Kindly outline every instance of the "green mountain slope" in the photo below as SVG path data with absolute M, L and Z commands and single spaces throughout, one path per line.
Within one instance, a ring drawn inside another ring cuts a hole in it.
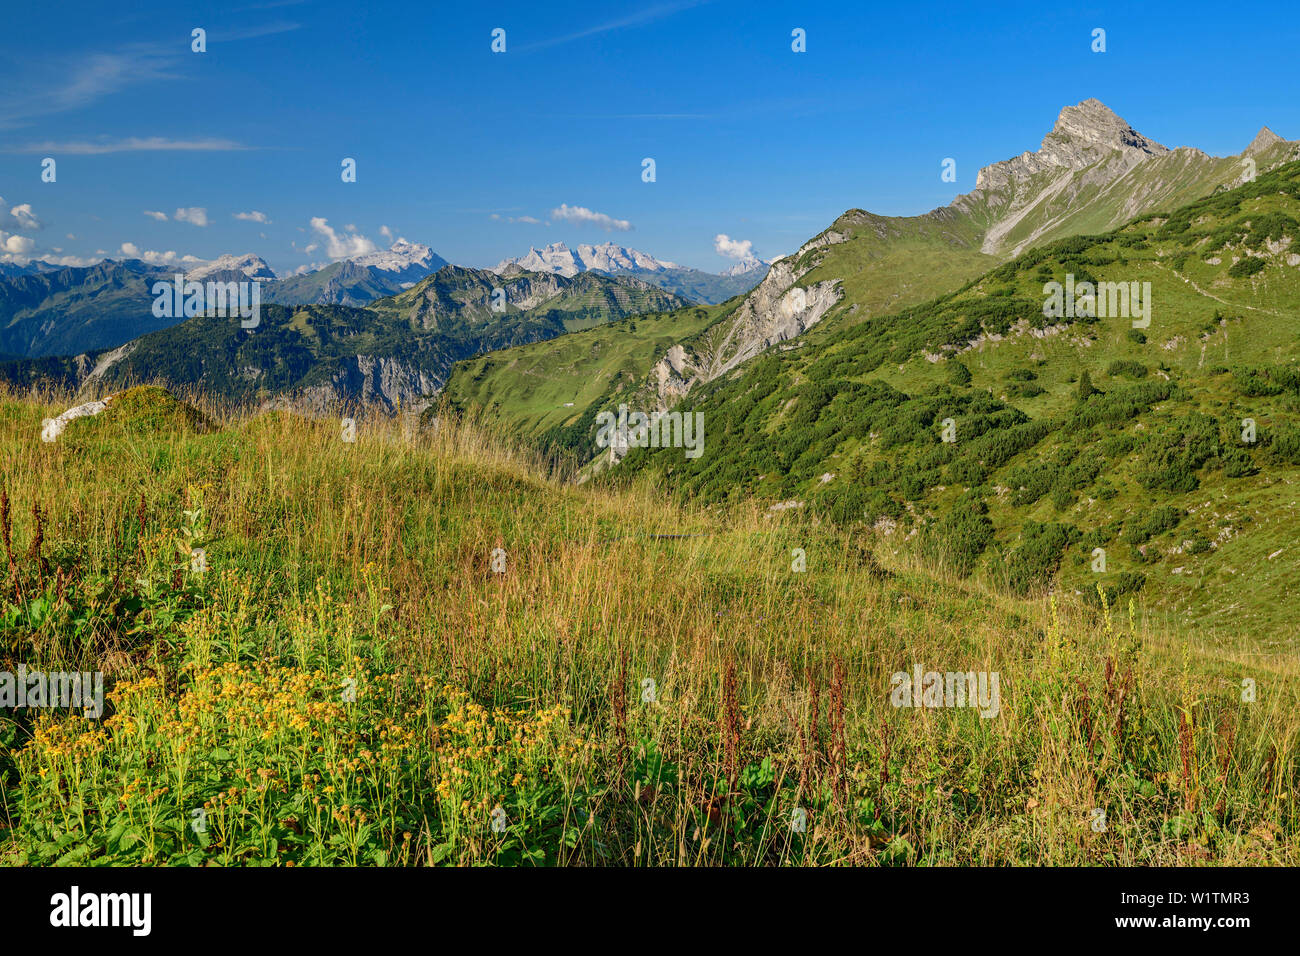
M 152 282 L 169 277 L 167 271 L 136 260 L 118 262 L 105 261 L 89 267 L 25 274 L 0 281 L 0 352 L 33 357 L 61 355 L 114 346 L 167 325 L 175 320 L 152 316 Z
M 1148 216 L 1105 235 L 1064 240 L 1027 253 L 956 292 L 916 308 L 812 332 L 798 349 L 772 352 L 699 390 L 678 407 L 705 415 L 706 453 L 691 461 L 677 449 L 635 449 L 615 471 L 622 473 L 656 472 L 682 492 L 710 501 L 751 494 L 812 509 L 830 520 L 897 539 L 912 535 L 965 572 L 981 570 L 1022 591 L 1054 582 L 1087 593 L 1100 581 L 1115 594 L 1143 589 L 1151 605 L 1181 623 L 1263 632 L 1285 622 L 1283 603 L 1297 576 L 1295 486 L 1300 478 L 1300 254 L 1300 163 L 1166 214 Z M 1046 284 L 1076 282 L 1150 283 L 1151 319 L 1114 316 L 1045 317 Z M 1106 550 L 1106 571 L 1092 570 L 1096 548 Z M 1254 442 L 1242 440 L 1254 421 Z
M 982 169 L 974 192 L 956 198 L 952 204 L 920 216 L 886 217 L 851 209 L 790 257 L 775 263 L 762 283 L 711 327 L 657 347 L 639 388 L 613 387 L 596 403 L 608 408 L 622 401 L 646 409 L 667 409 L 693 390 L 774 348 L 802 347 L 804 341 L 924 302 L 955 289 L 1018 252 L 1064 236 L 1095 233 L 1114 228 L 1147 210 L 1175 207 L 1237 185 L 1247 173 L 1265 171 L 1297 155 L 1300 144 L 1283 140 L 1265 128 L 1239 157 L 1215 158 L 1190 148 L 1169 149 L 1144 137 L 1096 100 L 1065 108 L 1038 150 Z M 489 413 L 505 428 L 516 431 L 532 413 L 526 380 L 517 377 L 517 364 L 509 360 L 495 364 L 474 390 L 494 396 Z M 463 396 L 472 390 L 459 388 L 453 372 L 452 389 Z
M 687 300 L 630 277 L 612 277 L 586 271 L 569 278 L 556 274 L 531 272 L 516 269 L 503 274 L 448 265 L 407 291 L 371 303 L 369 308 L 384 315 L 402 318 L 413 326 L 428 331 L 458 332 L 497 324 L 525 314 L 533 321 L 550 323 L 560 331 L 578 331 L 628 315 L 681 308 L 689 304 Z M 499 311 L 494 310 L 494 291 L 500 288 Z
M 665 348 L 710 326 L 739 302 L 735 300 L 727 306 L 700 306 L 663 313 L 640 314 L 594 328 L 545 341 L 498 351 L 457 364 L 443 394 L 450 408 L 463 413 L 476 409 L 513 435 L 566 449 L 580 459 L 587 453 L 586 437 L 598 402 L 605 394 L 639 386 L 645 369 Z M 499 384 L 505 376 L 522 384 L 516 391 L 500 391 Z

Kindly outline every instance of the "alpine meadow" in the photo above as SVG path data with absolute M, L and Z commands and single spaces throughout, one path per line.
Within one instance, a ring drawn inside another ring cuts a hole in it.
M 956 12 L 942 25 L 915 11 L 682 2 L 617 14 L 594 4 L 355 11 L 336 0 L 214 13 L 149 4 L 148 27 L 89 5 L 18 13 L 8 45 L 27 70 L 0 105 L 0 864 L 53 879 L 51 926 L 102 926 L 88 868 L 190 868 L 652 867 L 1070 868 L 1071 886 L 1045 881 L 1023 917 L 990 886 L 972 891 L 999 921 L 1058 918 L 1074 893 L 1112 930 L 1130 915 L 1249 927 L 1244 900 L 1193 906 L 1132 870 L 1300 866 L 1300 139 L 1295 95 L 1229 79 L 1294 46 L 1296 30 L 1229 23 L 1204 71 L 1189 75 L 1219 17 L 1212 7 Z M 1020 45 L 1031 32 L 1055 65 L 1038 73 Z M 352 80 L 313 68 L 324 61 L 376 72 Z M 1159 911 L 1118 897 L 1164 889 Z M 245 890 L 269 907 L 285 881 Z M 928 910 L 892 896 L 904 917 Z

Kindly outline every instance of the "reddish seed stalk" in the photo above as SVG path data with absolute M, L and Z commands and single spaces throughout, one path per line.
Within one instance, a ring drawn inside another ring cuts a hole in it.
M 738 763 L 740 728 L 740 718 L 737 693 L 737 679 L 734 659 L 729 659 L 724 679 L 723 689 L 724 703 L 724 767 L 728 782 L 733 788 L 738 776 Z
M 8 574 L 11 583 L 16 579 L 17 567 L 12 550 L 10 500 L 6 490 L 0 488 L 0 535 L 2 535 L 7 557 Z
M 848 796 L 848 771 L 847 764 L 845 684 L 846 680 L 845 667 L 842 660 L 835 658 L 833 668 L 829 717 L 830 723 L 831 764 L 834 776 L 834 791 L 837 801 Z
M 1193 773 L 1193 750 L 1194 742 L 1192 725 L 1186 711 L 1180 710 L 1179 715 L 1179 747 L 1181 762 L 1181 774 L 1185 797 L 1185 807 L 1188 812 L 1194 812 L 1196 801 L 1195 797 Z

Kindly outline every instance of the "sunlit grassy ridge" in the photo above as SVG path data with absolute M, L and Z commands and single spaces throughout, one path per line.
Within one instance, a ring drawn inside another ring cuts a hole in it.
M 62 402 L 0 400 L 8 575 L 0 592 L 0 670 L 102 669 L 111 704 L 100 722 L 56 711 L 6 710 L 0 720 L 4 860 L 16 863 L 330 864 L 525 863 L 610 864 L 1295 863 L 1295 658 L 1279 648 L 1188 644 L 1149 626 L 1139 605 L 1106 616 L 1075 601 L 1024 600 L 937 572 L 907 549 L 879 563 L 854 536 L 792 514 L 771 518 L 745 504 L 705 511 L 673 506 L 647 484 L 616 491 L 562 486 L 531 461 L 444 417 L 437 428 L 405 436 L 398 422 L 358 421 L 355 443 L 343 442 L 338 424 L 279 414 L 246 419 L 205 408 L 217 431 L 139 426 L 136 416 L 74 421 L 57 443 L 40 442 L 40 425 Z M 998 672 L 999 712 L 891 707 L 891 673 L 927 670 Z M 167 395 L 144 391 L 121 405 L 145 417 L 174 408 Z M 1243 703 L 1242 679 L 1254 680 L 1258 699 Z M 806 552 L 806 572 L 792 571 L 792 550 Z

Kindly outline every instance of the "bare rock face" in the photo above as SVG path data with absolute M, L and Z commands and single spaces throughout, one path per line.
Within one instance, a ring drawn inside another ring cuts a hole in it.
M 981 249 L 986 254 L 1017 254 L 1033 240 L 1034 233 L 1013 243 L 1009 238 L 1029 215 L 1051 221 L 1056 216 L 1044 215 L 1044 210 L 1056 206 L 1068 208 L 1074 198 L 1093 188 L 1105 188 L 1142 163 L 1169 155 L 1172 150 L 1142 135 L 1098 100 L 1090 99 L 1062 110 L 1052 130 L 1044 138 L 1039 149 L 983 168 L 978 173 L 975 190 L 954 200 L 952 208 L 984 221 L 988 227 Z
M 796 272 L 793 266 L 794 258 L 784 258 L 773 264 L 764 280 L 748 295 L 734 314 L 690 350 L 679 344 L 673 345 L 651 371 L 650 379 L 656 411 L 667 409 L 695 386 L 709 382 L 776 344 L 798 336 L 818 322 L 842 296 L 839 280 L 824 281 L 805 287 L 796 284 L 806 271 Z
M 1119 166 L 1125 169 L 1151 158 L 1171 152 L 1168 148 L 1145 137 L 1096 99 L 1088 99 L 1077 105 L 1065 107 L 1059 115 L 1054 127 L 1044 138 L 1039 150 L 984 167 L 977 176 L 976 191 L 994 192 L 1005 188 L 1015 181 L 1029 179 L 1043 172 L 1074 171 L 1085 169 L 1118 153 L 1120 158 Z
M 315 415 L 331 414 L 344 405 L 353 404 L 368 407 L 377 407 L 388 413 L 418 414 L 435 401 L 431 397 L 443 384 L 442 379 L 422 370 L 406 365 L 396 358 L 357 355 L 326 382 L 306 388 L 296 397 L 279 396 L 263 404 L 262 408 L 284 408 Z

